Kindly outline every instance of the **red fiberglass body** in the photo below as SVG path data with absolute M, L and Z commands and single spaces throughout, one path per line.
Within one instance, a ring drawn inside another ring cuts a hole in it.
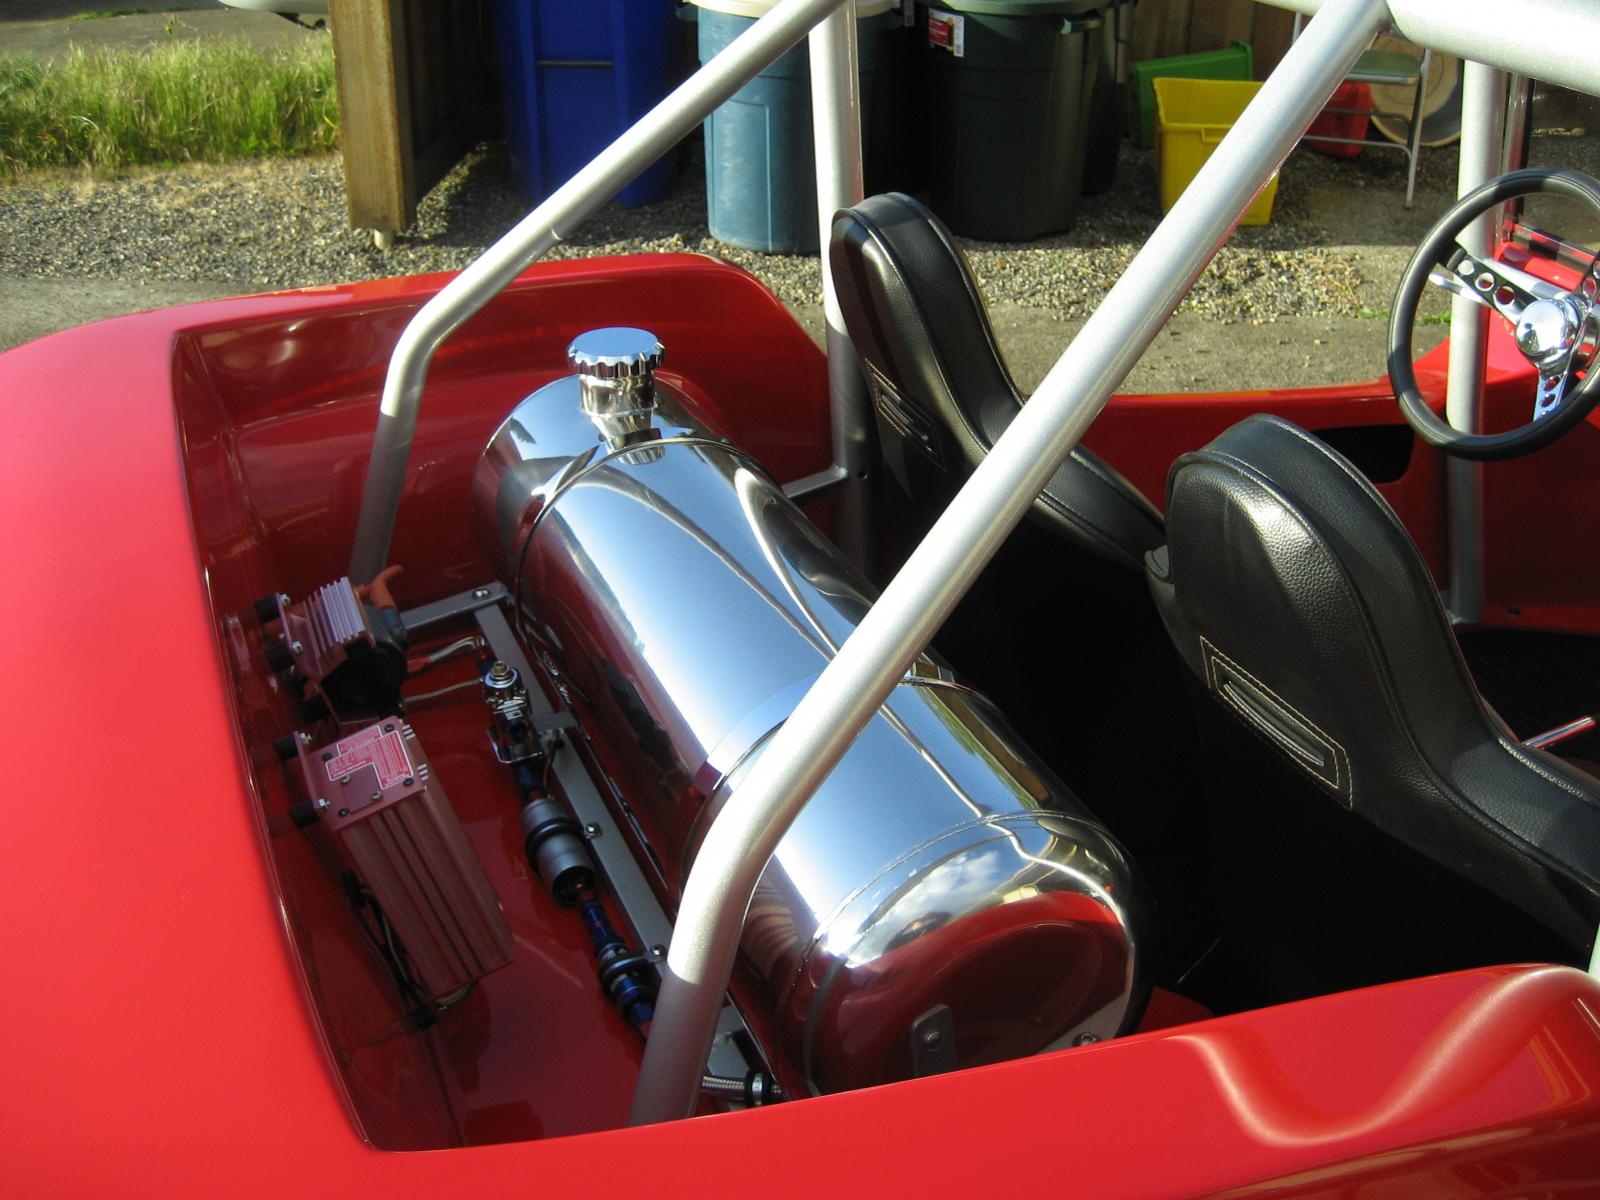
M 7 807 L 0 857 L 4 886 L 0 1164 L 9 1194 L 482 1195 L 760 1192 L 767 1195 L 1484 1196 L 1586 1194 L 1600 1177 L 1600 984 L 1569 967 L 1510 965 L 1409 980 L 1218 1017 L 1159 992 L 1139 1034 L 1112 1042 L 884 1087 L 639 1129 L 623 1126 L 640 1055 L 639 1039 L 597 995 L 584 937 L 530 880 L 515 825 L 493 819 L 511 784 L 482 763 L 483 711 L 472 697 L 412 717 L 502 904 L 514 938 L 513 965 L 492 975 L 427 1037 L 399 1033 L 382 975 L 362 960 L 338 889 L 305 841 L 284 831 L 293 790 L 269 748 L 283 701 L 236 616 L 264 591 L 301 594 L 344 571 L 384 366 L 401 326 L 443 281 L 427 277 L 211 303 L 115 320 L 49 337 L 0 357 L 6 652 Z M 662 377 L 781 482 L 827 466 L 826 366 L 818 350 L 753 278 L 709 258 L 670 256 L 545 265 L 530 271 L 445 345 L 430 376 L 394 549 L 408 606 L 473 588 L 485 575 L 464 517 L 470 473 L 486 440 L 520 397 L 565 372 L 561 351 L 575 334 L 598 325 L 645 325 L 672 347 Z M 1550 450 L 1490 473 L 1486 621 L 1600 633 L 1600 561 L 1557 553 L 1558 541 L 1600 519 L 1595 418 Z M 1297 392 L 1118 397 L 1087 441 L 1154 498 L 1172 461 L 1252 411 L 1272 410 L 1314 429 L 1399 424 L 1387 382 Z M 1384 491 L 1436 568 L 1442 553 L 1443 458 L 1421 444 Z M 1491 352 L 1489 404 L 1524 410 L 1528 371 L 1498 340 Z M 1441 356 L 1423 361 L 1424 389 L 1440 389 Z M 1561 529 L 1542 519 L 1556 494 L 1568 518 Z

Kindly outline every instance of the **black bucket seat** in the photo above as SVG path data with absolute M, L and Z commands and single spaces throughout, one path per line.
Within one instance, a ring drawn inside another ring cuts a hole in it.
M 901 193 L 872 196 L 835 216 L 828 258 L 846 327 L 868 379 L 886 466 L 930 524 L 1015 417 L 1024 400 L 1004 365 L 972 273 L 947 229 L 923 204 Z M 1144 553 L 1162 543 L 1161 515 L 1130 483 L 1097 456 L 1079 446 L 1047 483 L 1032 507 L 1032 518 L 1062 540 L 1127 569 L 1138 572 Z
M 1147 574 L 1157 607 L 1182 658 L 1216 700 L 1334 800 L 1405 845 L 1520 908 L 1582 952 L 1591 947 L 1600 915 L 1600 783 L 1549 754 L 1524 747 L 1484 701 L 1469 671 L 1430 574 L 1401 521 L 1365 478 L 1330 446 L 1280 418 L 1257 414 L 1174 463 L 1167 486 L 1167 544 L 1147 558 Z

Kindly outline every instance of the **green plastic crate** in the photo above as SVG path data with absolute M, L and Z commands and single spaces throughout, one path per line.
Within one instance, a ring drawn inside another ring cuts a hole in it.
M 1253 78 L 1253 54 L 1249 43 L 1234 41 L 1228 48 L 1131 63 L 1130 70 L 1129 138 L 1138 146 L 1147 149 L 1154 145 L 1157 116 L 1153 82 L 1158 77 L 1247 81 Z

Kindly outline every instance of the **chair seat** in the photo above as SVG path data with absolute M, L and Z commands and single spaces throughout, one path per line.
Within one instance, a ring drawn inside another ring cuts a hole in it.
M 862 363 L 875 409 L 882 452 L 888 472 L 931 523 L 1021 410 L 1023 398 L 1002 361 L 976 281 L 950 233 L 922 203 L 899 192 L 871 197 L 836 215 L 828 256 L 847 330 Z M 1067 544 L 1133 573 L 1140 572 L 1144 553 L 1162 543 L 1162 520 L 1155 507 L 1112 467 L 1082 447 L 1075 447 L 1033 504 L 1030 518 Z
M 1345 77 L 1349 81 L 1367 83 L 1390 84 L 1409 84 L 1417 81 L 1421 73 L 1421 64 L 1418 58 L 1401 52 L 1385 51 L 1366 51 L 1359 57 L 1355 66 Z
M 1427 567 L 1398 518 L 1360 473 L 1332 448 L 1279 418 L 1257 414 L 1234 426 L 1204 449 L 1179 458 L 1168 481 L 1167 546 L 1147 559 L 1151 588 L 1177 649 L 1218 701 L 1346 810 L 1542 922 L 1585 958 L 1600 920 L 1600 782 L 1543 752 L 1524 747 L 1487 706 L 1469 673 Z

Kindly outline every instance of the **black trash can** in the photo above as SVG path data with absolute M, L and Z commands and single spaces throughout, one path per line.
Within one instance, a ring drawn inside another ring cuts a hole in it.
M 1082 187 L 1083 195 L 1099 195 L 1111 189 L 1126 125 L 1129 100 L 1129 71 L 1134 0 L 1108 0 L 1103 11 L 1104 22 L 1098 68 L 1091 93 Z
M 1100 69 L 1106 0 L 938 0 L 918 12 L 931 102 L 926 127 L 932 207 L 958 234 L 994 240 L 1028 240 L 1068 228 L 1075 218 L 1081 193 L 1092 98 Z

